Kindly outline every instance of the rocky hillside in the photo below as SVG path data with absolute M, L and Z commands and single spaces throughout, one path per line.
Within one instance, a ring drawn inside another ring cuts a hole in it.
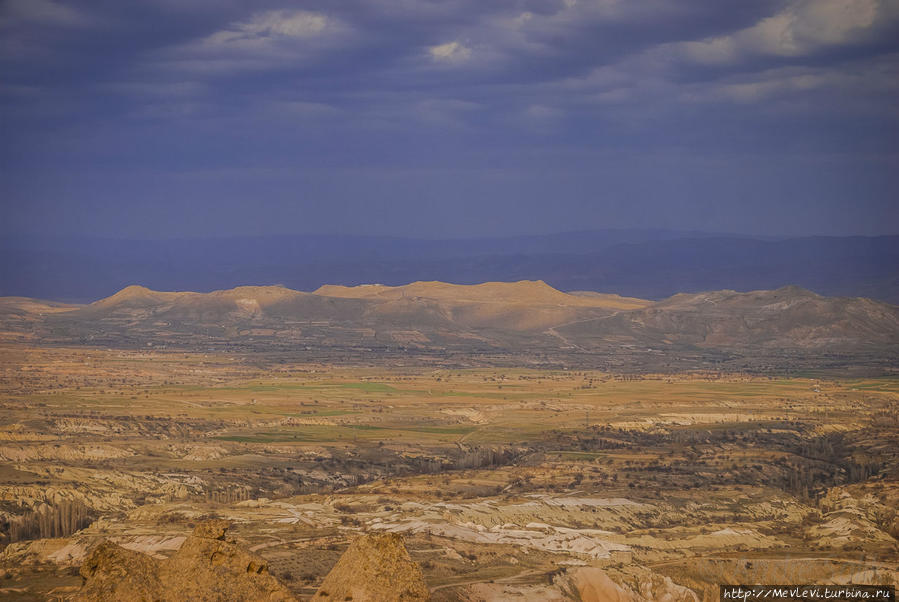
M 225 602 L 249 600 L 275 602 L 292 602 L 298 598 L 269 573 L 266 561 L 226 539 L 227 521 L 212 520 L 200 524 L 173 555 L 163 560 L 106 541 L 95 547 L 81 566 L 82 588 L 69 599 L 73 602 L 208 601 Z M 312 598 L 317 601 L 390 602 L 429 602 L 433 597 L 423 578 L 421 567 L 410 558 L 402 536 L 396 533 L 366 533 L 356 538 L 330 571 Z M 469 602 L 488 600 L 528 599 L 560 602 L 566 600 L 594 601 L 617 600 L 640 602 L 667 600 L 674 602 L 698 602 L 699 598 L 689 589 L 675 583 L 669 578 L 637 565 L 605 569 L 584 566 L 558 570 L 547 585 L 523 585 L 495 582 L 470 584 L 457 591 L 453 599 Z
M 784 348 L 857 348 L 896 344 L 899 340 L 899 307 L 863 298 L 840 298 L 824 297 L 798 287 L 786 287 L 776 290 L 741 293 L 733 291 L 719 291 L 695 294 L 679 294 L 645 308 L 617 314 L 604 319 L 564 326 L 560 331 L 576 340 L 588 344 L 592 340 L 616 337 L 647 344 L 673 343 L 713 348 L 737 348 L 741 346 L 764 346 Z
M 81 567 L 83 585 L 80 591 L 72 598 L 73 602 L 141 601 L 178 602 L 185 600 L 222 602 L 252 600 L 275 602 L 288 602 L 296 600 L 293 594 L 268 572 L 267 563 L 259 557 L 226 540 L 227 521 L 215 520 L 199 524 L 194 532 L 170 558 L 160 561 L 140 552 L 132 551 L 107 541 L 96 547 Z

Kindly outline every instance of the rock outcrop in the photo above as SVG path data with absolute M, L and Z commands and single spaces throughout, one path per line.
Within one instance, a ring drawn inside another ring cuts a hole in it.
M 550 585 L 502 583 L 495 582 L 470 584 L 454 593 L 456 599 L 466 602 L 633 602 L 699 602 L 699 597 L 691 590 L 675 583 L 669 578 L 655 573 L 643 567 L 630 566 L 620 570 L 616 569 L 605 570 L 597 567 L 584 566 L 571 568 L 557 574 Z
M 160 578 L 160 563 L 148 555 L 129 550 L 106 540 L 94 550 L 82 565 L 80 571 L 83 581 L 83 587 L 73 599 L 78 602 L 91 600 L 102 601 L 152 601 L 166 599 L 163 595 L 163 587 Z
M 82 588 L 71 600 L 79 602 L 129 601 L 181 602 L 185 600 L 222 602 L 252 600 L 276 602 L 296 601 L 294 595 L 268 572 L 266 561 L 258 556 L 248 552 L 225 538 L 229 522 L 216 520 L 199 524 L 177 552 L 166 560 L 157 560 L 147 555 L 126 549 L 107 541 L 96 547 L 81 567 L 83 582 Z
M 631 567 L 625 571 L 616 571 L 616 580 L 612 579 L 608 572 L 602 569 L 593 567 L 581 567 L 566 572 L 559 584 L 572 598 L 584 602 L 700 602 L 694 591 L 675 583 L 669 578 L 655 573 L 642 567 Z
M 414 602 L 430 600 L 430 593 L 424 581 L 420 567 L 412 561 L 404 545 L 402 536 L 395 533 L 365 534 L 354 541 L 326 577 L 312 600 L 351 600 L 355 602 Z

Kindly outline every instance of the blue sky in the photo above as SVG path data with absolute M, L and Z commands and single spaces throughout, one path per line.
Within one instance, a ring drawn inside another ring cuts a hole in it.
M 607 228 L 665 228 L 782 235 L 899 233 L 899 0 L 597 0 L 507 1 L 349 0 L 342 2 L 238 2 L 226 0 L 83 1 L 3 0 L 0 7 L 0 191 L 5 234 L 42 232 L 142 238 L 303 233 L 383 234 L 430 238 L 538 233 Z

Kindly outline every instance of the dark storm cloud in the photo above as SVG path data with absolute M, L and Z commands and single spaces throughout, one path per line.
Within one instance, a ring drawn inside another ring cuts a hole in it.
M 0 6 L 0 42 L 3 196 L 14 228 L 77 228 L 151 235 L 188 227 L 181 235 L 253 229 L 363 231 L 374 224 L 379 232 L 465 233 L 474 227 L 510 231 L 639 225 L 761 231 L 893 231 L 895 183 L 899 49 L 899 4 L 891 0 L 807 0 L 750 2 L 639 0 L 468 1 L 357 0 L 352 2 L 96 1 L 8 0 Z M 213 219 L 167 224 L 164 216 L 188 205 Z M 41 224 L 45 214 L 81 217 Z M 484 221 L 462 216 L 478 211 L 497 217 Z M 518 207 L 527 209 L 513 220 L 500 219 Z M 773 210 L 770 216 L 752 214 L 754 206 Z M 826 188 L 814 173 L 828 169 Z M 646 223 L 654 214 L 665 223 Z

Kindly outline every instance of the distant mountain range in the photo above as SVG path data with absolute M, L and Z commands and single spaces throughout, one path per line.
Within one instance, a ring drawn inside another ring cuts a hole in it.
M 436 280 L 464 284 L 492 281 L 542 280 L 557 289 L 567 291 L 592 291 L 659 300 L 677 293 L 726 289 L 746 291 L 797 285 L 824 295 L 859 296 L 899 303 L 899 236 L 867 237 L 821 237 L 778 239 L 655 230 L 611 230 L 539 236 L 461 240 L 433 240 L 348 236 L 293 236 L 143 241 L 69 237 L 7 237 L 0 241 L 0 295 L 86 302 L 105 297 L 135 282 L 157 290 L 218 290 L 243 285 L 280 284 L 293 289 L 311 291 L 325 284 L 356 285 L 367 283 L 398 285 L 419 280 Z
M 453 357 L 514 356 L 532 363 L 566 362 L 605 368 L 617 366 L 645 370 L 673 367 L 767 367 L 783 371 L 793 366 L 864 365 L 895 370 L 899 356 L 899 306 L 864 298 L 825 297 L 795 286 L 744 293 L 729 291 L 679 294 L 658 302 L 595 292 L 564 293 L 539 280 L 462 285 L 419 281 L 405 286 L 365 285 L 354 287 L 326 285 L 311 293 L 275 286 L 249 286 L 207 293 L 154 291 L 141 286 L 130 286 L 109 297 L 84 306 L 13 297 L 0 298 L 0 331 L 4 338 L 39 344 L 80 344 L 119 347 L 264 351 L 325 358 L 357 356 L 367 359 L 429 355 L 440 361 Z

